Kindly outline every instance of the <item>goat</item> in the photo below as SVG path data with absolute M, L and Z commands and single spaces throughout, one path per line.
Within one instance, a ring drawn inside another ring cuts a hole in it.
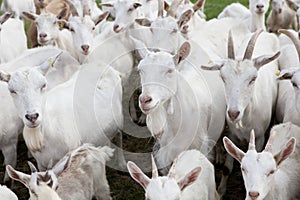
M 176 55 L 165 52 L 149 52 L 142 42 L 136 40 L 138 51 L 143 58 L 140 62 L 138 66 L 141 78 L 142 89 L 142 93 L 139 97 L 139 105 L 143 113 L 147 114 L 147 126 L 153 136 L 160 147 L 158 151 L 153 153 L 160 168 L 167 167 L 179 153 L 186 149 L 196 148 L 201 151 L 204 155 L 208 155 L 209 150 L 215 143 L 218 139 L 223 129 L 224 121 L 225 104 L 220 101 L 216 101 L 212 102 L 212 97 L 207 95 L 209 93 L 213 96 L 218 94 L 218 98 L 222 99 L 223 89 L 221 80 L 219 82 L 214 79 L 214 89 L 210 90 L 212 85 L 208 83 L 211 79 L 207 77 L 203 76 L 202 72 L 193 67 L 187 58 L 191 49 L 191 45 L 187 42 L 183 43 Z M 184 116 L 189 116 L 195 120 L 189 120 Z
M 24 29 L 24 22 L 19 19 L 14 19 L 10 18 L 13 14 L 10 12 L 5 12 L 0 18 L 0 46 L 1 50 L 0 55 L 0 63 L 5 63 L 10 61 L 14 59 L 23 53 L 27 48 L 27 40 L 26 35 Z
M 21 132 L 22 134 L 23 126 L 24 126 L 22 121 L 17 114 L 17 110 L 15 106 L 7 88 L 7 84 L 3 84 L 2 81 L 0 85 L 1 102 L 0 107 L 2 113 L 0 127 L 1 133 L 0 148 L 4 156 L 4 165 L 11 165 L 14 167 L 16 166 L 17 158 L 17 147 L 18 137 Z M 30 49 L 25 51 L 22 55 L 10 62 L 6 63 L 0 65 L 1 70 L 8 72 L 12 72 L 19 69 L 24 67 L 41 65 L 42 63 L 50 57 L 62 52 L 56 48 L 52 47 L 44 47 L 42 48 Z M 53 88 L 56 85 L 65 81 L 69 79 L 74 72 L 78 69 L 79 65 L 67 52 L 63 52 L 60 57 L 56 64 L 56 68 L 51 70 L 47 75 L 47 79 L 49 80 L 48 88 L 45 90 Z M 8 185 L 9 178 L 6 172 L 3 180 Z M 2 80 L 9 77 L 4 76 L 0 76 L 1 81 Z
M 0 191 L 1 199 L 6 200 L 18 200 L 18 198 L 14 192 L 13 192 L 8 188 L 6 186 L 0 185 Z
M 227 106 L 226 118 L 230 131 L 229 137 L 237 143 L 248 139 L 248 134 L 252 128 L 257 132 L 257 141 L 259 150 L 263 147 L 265 137 L 264 135 L 266 130 L 269 126 L 277 97 L 277 85 L 275 73 L 278 69 L 277 62 L 271 62 L 280 56 L 280 52 L 275 53 L 278 48 L 278 39 L 273 34 L 263 33 L 257 42 L 256 41 L 263 30 L 260 30 L 253 34 L 248 42 L 245 52 L 241 60 L 240 55 L 236 59 L 232 35 L 230 31 L 228 38 L 228 58 L 219 62 L 214 62 L 208 66 L 202 66 L 202 69 L 213 70 L 220 70 L 220 75 L 225 85 L 226 100 Z M 228 168 L 229 173 L 223 174 L 221 182 L 218 189 L 219 195 L 224 195 L 226 191 L 226 184 L 228 177 L 232 170 L 233 166 L 233 160 L 230 156 L 226 156 L 225 167 Z M 253 53 L 255 57 L 262 54 L 271 54 L 269 55 L 263 55 L 252 59 Z M 240 54 L 245 47 L 244 43 L 239 51 Z M 254 47 L 255 43 L 257 44 L 255 49 Z
M 279 84 L 277 104 L 276 113 L 277 120 L 280 122 L 291 122 L 297 125 L 300 125 L 299 110 L 300 109 L 298 101 L 299 101 L 298 86 L 300 83 L 298 79 L 299 69 L 300 71 L 299 65 L 300 59 L 299 61 L 300 55 L 300 43 L 297 37 L 296 33 L 289 30 L 280 29 L 278 33 L 282 33 L 286 35 L 292 40 L 293 44 L 288 44 L 282 47 L 282 51 L 283 55 L 279 58 L 281 70 L 278 76 Z M 280 80 L 289 80 L 288 82 Z
M 20 1 L 14 0 L 3 0 L 1 6 L 1 13 L 10 12 L 14 13 L 14 17 L 18 19 L 22 17 L 22 12 L 31 12 L 35 13 L 36 11 L 34 3 L 34 0 L 24 0 Z
M 83 143 L 88 142 L 98 145 L 105 145 L 122 128 L 123 122 L 121 99 L 122 93 L 121 81 L 118 73 L 109 66 L 101 63 L 90 63 L 83 66 L 74 74 L 70 80 L 55 87 L 47 93 L 47 98 L 43 98 L 47 82 L 45 76 L 51 67 L 52 63 L 46 62 L 37 67 L 18 70 L 10 74 L 2 72 L 0 76 L 7 85 L 18 111 L 18 115 L 23 121 L 25 125 L 23 132 L 24 139 L 29 150 L 37 161 L 39 169 L 44 169 L 48 164 L 49 160 L 58 161 L 67 152 Z M 94 119 L 90 117 L 88 122 L 81 117 L 88 117 L 96 108 L 96 115 Z M 98 75 L 101 76 L 98 83 Z M 58 146 L 54 150 L 53 145 Z M 57 58 L 52 58 L 52 60 L 57 60 Z M 81 109 L 83 105 L 86 109 Z M 67 117 L 66 113 L 71 113 Z M 72 116 L 76 113 L 80 114 Z M 52 119 L 56 115 L 55 120 Z M 57 142 L 62 143 L 57 145 Z
M 217 16 L 217 19 L 226 18 L 224 17 L 229 17 L 237 19 L 244 19 L 249 18 L 251 17 L 251 13 L 250 10 L 243 5 L 239 3 L 232 3 L 224 8 L 221 13 Z
M 67 200 L 75 200 L 92 199 L 93 196 L 98 199 L 109 200 L 111 199 L 110 195 L 109 186 L 106 177 L 105 163 L 112 157 L 114 150 L 106 146 L 97 148 L 89 144 L 83 144 L 83 145 L 71 151 L 65 156 L 51 169 L 44 172 L 37 172 L 37 171 L 33 164 L 29 163 L 32 173 L 28 175 L 21 172 L 17 171 L 8 165 L 7 170 L 11 178 L 21 182 L 29 189 L 30 199 L 35 200 L 42 200 L 51 199 L 58 200 L 62 199 Z
M 267 28 L 268 32 L 270 32 L 278 34 L 277 30 L 278 31 L 280 29 L 287 29 L 291 28 L 296 29 L 297 27 L 297 23 L 296 12 L 289 8 L 289 7 L 285 1 L 286 0 L 271 0 L 272 5 L 272 9 L 267 19 Z
M 188 150 L 183 152 L 177 157 L 172 166 L 169 172 L 168 176 L 158 176 L 158 171 L 153 156 L 152 159 L 152 178 L 150 179 L 146 176 L 136 164 L 130 161 L 126 164 L 131 177 L 143 187 L 145 191 L 145 199 L 154 200 L 162 199 L 167 200 L 178 200 L 193 199 L 210 200 L 219 199 L 215 188 L 214 169 L 213 165 L 209 162 L 207 158 L 197 150 Z
M 251 131 L 248 151 L 245 153 L 234 144 L 231 140 L 226 137 L 222 138 L 226 151 L 240 163 L 246 191 L 246 200 L 258 200 L 262 199 L 266 200 L 279 199 L 299 199 L 300 197 L 299 189 L 300 185 L 300 177 L 298 171 L 300 163 L 298 141 L 296 144 L 296 140 L 300 139 L 299 134 L 300 128 L 290 123 L 285 123 L 273 127 L 271 131 L 269 139 L 263 151 L 258 153 L 255 147 L 255 136 L 254 131 Z

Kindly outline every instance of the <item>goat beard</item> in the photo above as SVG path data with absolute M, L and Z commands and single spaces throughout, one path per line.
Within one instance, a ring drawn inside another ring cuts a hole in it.
M 161 105 L 155 109 L 156 110 L 148 114 L 146 120 L 147 126 L 153 137 L 160 139 L 160 138 L 166 129 L 167 127 L 167 114 L 165 109 L 164 106 Z
M 27 148 L 32 152 L 42 151 L 41 150 L 44 145 L 43 140 L 43 136 L 41 132 L 41 126 L 39 126 L 35 128 L 29 128 L 26 126 L 25 125 L 23 131 L 23 135 Z

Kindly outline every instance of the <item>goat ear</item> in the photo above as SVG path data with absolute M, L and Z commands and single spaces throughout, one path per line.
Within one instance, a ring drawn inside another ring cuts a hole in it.
M 223 139 L 224 146 L 227 152 L 234 158 L 241 163 L 242 158 L 245 156 L 245 153 L 236 146 L 229 138 L 225 137 Z
M 11 77 L 11 75 L 6 73 L 2 71 L 0 71 L 0 81 L 9 82 L 9 81 Z
M 69 165 L 71 157 L 71 153 L 70 155 L 66 156 L 62 159 L 54 166 L 52 170 L 54 174 L 58 177 Z
M 139 54 L 142 58 L 146 57 L 146 55 L 150 53 L 149 51 L 143 42 L 137 39 L 134 39 L 136 38 L 130 36 L 130 37 L 134 43 L 135 44 L 135 48 L 138 52 Z
M 61 10 L 57 16 L 57 20 L 58 18 L 59 20 L 67 16 L 67 8 L 65 8 Z
M 181 46 L 179 50 L 175 56 L 173 57 L 174 61 L 175 64 L 177 65 L 182 61 L 187 58 L 190 53 L 191 47 L 189 42 L 184 42 Z
M 279 76 L 276 78 L 279 80 L 288 80 L 292 78 L 295 73 L 300 69 L 298 68 L 293 68 L 295 67 L 291 68 L 284 69 L 281 71 L 280 72 Z
M 188 186 L 192 184 L 192 183 L 196 181 L 201 171 L 201 167 L 197 167 L 194 169 L 186 175 L 183 179 L 178 182 L 178 184 L 182 192 L 187 186 Z
M 22 12 L 23 16 L 30 20 L 35 21 L 35 19 L 39 16 L 33 13 L 27 12 Z
M 127 164 L 127 168 L 130 174 L 130 176 L 144 188 L 145 191 L 150 181 L 149 177 L 146 176 L 136 164 L 130 161 Z
M 12 167 L 9 165 L 7 165 L 6 168 L 6 172 L 8 173 L 9 177 L 22 183 L 27 187 L 29 187 L 29 184 L 31 176 L 22 172 L 20 172 L 16 170 Z
M 133 5 L 134 8 L 136 9 L 141 6 L 142 6 L 142 4 L 138 2 L 135 2 Z
M 254 66 L 258 69 L 264 65 L 269 63 L 270 62 L 271 62 L 277 58 L 279 57 L 280 53 L 281 52 L 278 52 L 273 55 L 266 55 L 260 56 L 256 58 L 253 59 L 254 63 Z
M 180 28 L 188 22 L 191 18 L 193 14 L 193 11 L 189 9 L 190 10 L 186 10 L 184 13 L 183 12 L 179 18 L 178 22 L 177 20 L 178 27 L 180 27 Z
M 138 19 L 135 19 L 135 22 L 142 26 L 150 27 L 152 23 L 152 21 L 146 18 L 142 18 Z
M 281 164 L 280 163 L 289 157 L 294 151 L 296 144 L 296 139 L 293 137 L 289 139 L 285 146 L 278 154 L 274 156 L 274 158 L 277 164 L 277 166 Z
M 204 70 L 213 70 L 211 71 L 219 70 L 224 66 L 224 62 L 222 61 L 218 62 L 214 62 L 207 65 L 203 65 L 200 67 Z
M 287 5 L 292 9 L 292 10 L 297 11 L 299 7 L 294 1 L 290 0 L 286 0 Z
M 47 60 L 38 67 L 38 69 L 41 73 L 41 74 L 45 76 L 47 73 L 50 67 L 54 67 L 55 62 L 57 61 L 59 57 L 63 52 L 62 50 L 60 53 L 47 59 Z
M 103 3 L 98 4 L 102 7 L 113 7 L 114 5 L 113 1 L 109 2 Z
M 164 10 L 167 11 L 169 10 L 170 6 L 170 4 L 166 1 L 164 1 Z
M 70 29 L 69 22 L 68 22 L 65 20 L 58 20 L 58 23 L 60 30 L 63 29 Z
M 109 16 L 109 11 L 107 11 L 103 13 L 94 19 L 93 20 L 95 24 L 96 25 L 103 21 L 104 20 Z
M 3 14 L 0 18 L 0 23 L 2 24 L 6 22 L 13 14 L 12 12 L 7 12 Z

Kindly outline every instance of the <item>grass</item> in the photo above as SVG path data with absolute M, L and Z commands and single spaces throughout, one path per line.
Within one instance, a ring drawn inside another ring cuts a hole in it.
M 107 175 L 110 186 L 113 199 L 117 200 L 135 200 L 144 199 L 144 192 L 141 186 L 134 182 L 127 173 L 122 173 L 108 167 L 107 171 Z M 124 139 L 124 147 L 129 151 L 142 152 L 146 149 L 151 150 L 154 141 L 149 142 L 148 138 L 146 139 L 134 138 L 127 135 Z M 206 0 L 205 11 L 206 16 L 207 14 L 207 19 L 215 18 L 222 10 L 226 6 L 233 2 L 236 2 L 236 0 Z M 24 172 L 29 173 L 29 170 L 27 164 L 27 150 L 25 144 L 21 141 L 18 146 L 18 162 L 17 169 Z M 241 178 L 240 173 L 236 173 L 232 176 L 237 176 L 239 180 L 238 184 L 233 185 L 233 195 L 227 199 L 241 199 L 244 192 Z M 18 195 L 20 200 L 24 199 L 28 199 L 28 193 L 26 188 L 19 182 L 15 182 L 14 188 L 14 192 Z M 3 178 L 4 167 L 0 167 L 0 180 L 4 179 Z M 242 0 L 239 2 L 247 6 L 249 0 Z M 4 156 L 0 155 L 0 163 L 3 163 L 3 157 Z M 30 23 L 26 23 L 26 27 L 27 29 Z M 237 191 L 238 195 L 234 193 Z M 2 0 L 0 0 L 1 4 Z M 99 0 L 96 1 L 99 2 Z

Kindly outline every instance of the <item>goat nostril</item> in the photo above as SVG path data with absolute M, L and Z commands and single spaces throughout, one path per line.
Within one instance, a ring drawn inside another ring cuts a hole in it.
M 231 120 L 233 121 L 237 119 L 240 113 L 240 111 L 228 111 L 228 115 Z
M 42 33 L 38 36 L 41 38 L 46 38 L 47 36 L 47 34 L 46 33 Z
M 140 100 L 141 104 L 147 104 L 151 102 L 152 100 L 152 98 L 148 96 L 144 97 L 140 97 Z
M 81 47 L 84 52 L 88 52 L 89 48 L 89 45 L 82 45 Z
M 255 6 L 259 9 L 261 9 L 265 6 L 263 5 L 259 4 Z
M 39 115 L 40 114 L 37 113 L 33 114 L 26 114 L 25 117 L 27 120 L 33 123 L 38 119 Z
M 117 31 L 119 27 L 120 26 L 116 24 L 116 25 L 113 26 L 113 29 L 116 33 Z
M 252 198 L 257 198 L 259 196 L 259 192 L 251 192 L 253 191 L 249 192 L 249 196 Z

